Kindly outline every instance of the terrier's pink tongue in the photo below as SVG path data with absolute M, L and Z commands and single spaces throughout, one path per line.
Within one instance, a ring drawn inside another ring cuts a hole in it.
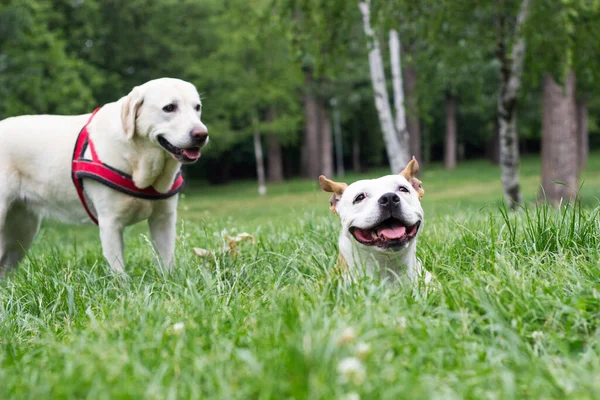
M 370 231 L 366 230 L 357 229 L 355 230 L 354 231 L 354 235 L 360 240 L 364 242 L 370 242 L 374 241 L 373 237 L 371 236 Z
M 200 149 L 198 148 L 190 148 L 188 149 L 184 149 L 183 151 L 186 157 L 193 160 L 199 158 L 200 156 Z
M 396 226 L 394 227 L 389 227 L 379 230 L 378 234 L 379 236 L 383 236 L 387 239 L 399 239 L 401 238 L 405 235 L 406 231 L 406 227 L 402 226 Z

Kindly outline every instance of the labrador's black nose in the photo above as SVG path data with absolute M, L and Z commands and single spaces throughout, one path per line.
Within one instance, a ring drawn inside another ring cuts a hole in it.
M 195 144 L 200 146 L 204 145 L 207 141 L 209 135 L 207 130 L 204 126 L 204 128 L 195 128 L 190 132 L 190 136 L 191 136 Z
M 378 200 L 379 205 L 384 208 L 390 208 L 396 206 L 400 203 L 400 197 L 396 194 L 391 192 L 385 194 L 381 196 Z

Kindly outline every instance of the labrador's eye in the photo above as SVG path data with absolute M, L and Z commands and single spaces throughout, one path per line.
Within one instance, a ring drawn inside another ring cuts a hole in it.
M 177 108 L 178 107 L 174 104 L 169 104 L 163 107 L 163 111 L 167 112 L 168 113 L 174 112 Z
M 356 204 L 361 202 L 367 197 L 362 193 L 358 195 L 354 198 L 353 204 Z
M 201 107 L 201 105 L 199 104 L 195 106 L 195 110 L 198 112 L 200 111 Z
M 409 193 L 410 192 L 408 188 L 404 186 L 400 186 L 398 189 L 398 191 L 405 193 Z

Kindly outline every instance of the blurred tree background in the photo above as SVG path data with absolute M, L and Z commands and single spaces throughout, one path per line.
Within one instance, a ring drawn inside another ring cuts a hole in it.
M 358 1 L 346 0 L 3 0 L 0 4 L 0 118 L 32 113 L 85 114 L 103 103 L 114 101 L 145 81 L 164 76 L 177 77 L 195 83 L 205 101 L 203 119 L 211 132 L 211 142 L 198 165 L 188 167 L 187 176 L 222 184 L 237 178 L 256 178 L 256 164 L 262 164 L 268 182 L 296 176 L 313 177 L 322 173 L 332 175 L 336 169 L 359 170 L 390 165 L 374 95 L 369 53 L 377 41 L 391 105 L 402 94 L 411 153 L 417 155 L 426 169 L 427 162 L 443 161 L 448 169 L 465 159 L 486 157 L 497 164 L 501 157 L 500 126 L 514 114 L 519 153 L 561 154 L 555 147 L 569 148 L 579 168 L 584 168 L 588 148 L 600 145 L 598 74 L 600 70 L 600 0 L 514 0 L 438 2 L 429 0 L 359 1 L 369 7 L 373 37 L 366 37 Z M 400 40 L 401 94 L 393 86 L 389 31 L 395 30 Z M 514 71 L 519 80 L 515 98 L 504 103 L 511 115 L 498 105 Z M 523 46 L 522 72 L 511 70 L 521 42 Z M 576 147 L 559 147 L 575 139 Z M 257 145 L 265 156 L 256 153 Z

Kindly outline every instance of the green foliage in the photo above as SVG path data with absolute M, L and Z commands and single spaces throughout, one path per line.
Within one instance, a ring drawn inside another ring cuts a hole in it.
M 203 0 L 8 0 L 0 3 L 0 118 L 33 113 L 83 114 L 102 104 L 116 100 L 141 82 L 164 76 L 178 77 L 195 83 L 205 100 L 204 117 L 213 139 L 193 173 L 200 177 L 216 169 L 246 171 L 254 163 L 250 133 L 255 128 L 264 134 L 277 134 L 283 146 L 287 172 L 295 173 L 303 128 L 303 71 L 312 70 L 315 84 L 310 89 L 322 99 L 336 98 L 340 106 L 346 165 L 350 159 L 354 142 L 359 144 L 363 165 L 378 166 L 386 161 L 369 77 L 368 50 L 357 2 L 341 0 Z M 501 14 L 507 17 L 508 48 L 513 45 L 510 37 L 521 0 L 505 0 L 488 3 L 423 1 L 372 1 L 372 24 L 380 36 L 386 69 L 388 65 L 387 30 L 397 28 L 403 45 L 402 58 L 403 68 L 414 67 L 417 72 L 417 102 L 421 120 L 428 126 L 434 156 L 441 151 L 445 121 L 443 98 L 448 91 L 458 96 L 458 139 L 467 146 L 467 155 L 481 155 L 494 130 L 498 85 L 498 64 L 496 60 L 496 21 Z M 600 99 L 592 90 L 597 86 L 600 56 L 600 7 L 597 0 L 532 0 L 532 13 L 525 26 L 527 49 L 519 122 L 520 137 L 536 141 L 540 132 L 540 83 L 543 72 L 552 72 L 559 81 L 569 66 L 576 70 L 579 96 L 589 99 L 591 134 L 598 134 Z M 257 123 L 252 124 L 252 114 L 257 116 Z
M 600 30 L 597 22 L 600 17 L 600 8 L 596 2 L 570 0 L 556 1 L 541 0 L 533 2 L 531 21 L 528 25 L 527 38 L 529 45 L 527 71 L 531 86 L 538 87 L 541 83 L 542 74 L 546 72 L 550 73 L 559 81 L 564 81 L 569 69 L 573 69 L 576 73 L 579 88 L 582 93 L 589 92 L 598 79 L 600 43 Z
M 348 55 L 348 49 L 353 38 L 351 32 L 359 20 L 359 15 L 357 3 L 344 0 L 275 0 L 273 4 L 277 4 L 292 29 L 289 36 L 297 52 L 297 56 L 303 67 L 314 71 L 316 76 L 330 79 L 336 76 Z
M 60 113 L 85 112 L 93 103 L 93 95 L 84 82 L 86 65 L 79 60 L 70 58 L 66 50 L 66 43 L 60 35 L 50 30 L 52 12 L 51 1 L 39 1 L 25 0 L 4 2 L 0 6 L 0 79 L 0 116 L 40 113 Z
M 215 34 L 215 39 L 219 44 L 214 51 L 199 61 L 198 65 L 202 72 L 199 76 L 211 88 L 220 93 L 217 97 L 209 88 L 207 98 L 211 109 L 215 110 L 210 118 L 218 120 L 219 126 L 215 140 L 215 146 L 222 151 L 250 135 L 254 128 L 251 122 L 253 114 L 259 114 L 260 118 L 257 128 L 263 132 L 274 132 L 282 136 L 283 143 L 293 141 L 297 132 L 300 119 L 300 110 L 298 98 L 295 93 L 302 81 L 301 69 L 294 62 L 290 44 L 286 37 L 288 31 L 279 14 L 272 12 L 270 1 L 255 1 L 251 2 L 235 0 L 223 4 L 214 14 L 209 22 Z M 267 110 L 271 110 L 276 117 L 272 120 L 267 120 L 265 115 Z

